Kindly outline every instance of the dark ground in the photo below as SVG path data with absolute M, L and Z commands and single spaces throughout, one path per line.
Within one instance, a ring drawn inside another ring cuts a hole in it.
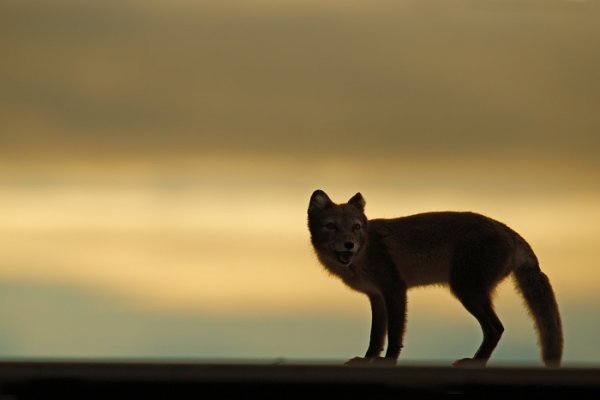
M 410 399 L 463 397 L 483 399 L 496 398 L 508 399 L 508 396 L 527 396 L 528 400 L 535 398 L 597 398 L 600 393 L 600 368 L 566 368 L 554 369 L 523 367 L 497 367 L 481 369 L 463 369 L 448 367 L 350 367 L 335 365 L 282 365 L 175 362 L 113 362 L 39 361 L 33 362 L 9 361 L 0 363 L 0 400 L 13 399 L 46 399 L 50 398 L 113 399 L 119 398 L 142 399 L 181 399 L 185 398 L 204 399 L 224 398 L 297 399 L 315 398 L 338 399 Z

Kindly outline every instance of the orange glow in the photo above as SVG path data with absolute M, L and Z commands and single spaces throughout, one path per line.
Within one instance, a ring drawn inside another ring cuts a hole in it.
M 116 184 L 111 183 L 113 174 L 119 181 L 118 168 L 107 168 L 104 176 L 98 175 L 96 184 L 72 182 L 67 176 L 64 184 L 3 187 L 0 193 L 0 259 L 2 263 L 0 277 L 73 283 L 99 291 L 106 291 L 148 307 L 200 310 L 212 313 L 226 312 L 284 312 L 291 309 L 317 308 L 321 304 L 351 313 L 355 303 L 347 303 L 351 295 L 336 281 L 331 280 L 318 264 L 310 247 L 305 215 L 308 197 L 315 186 L 301 173 L 303 166 L 283 163 L 275 171 L 266 164 L 221 158 L 217 161 L 195 162 L 194 171 L 213 171 L 211 181 L 230 181 L 226 187 L 204 187 L 205 175 L 185 170 L 171 171 L 170 180 L 177 183 L 179 175 L 192 174 L 176 185 L 162 185 L 136 178 Z M 342 201 L 359 190 L 367 198 L 367 213 L 372 217 L 389 217 L 430 210 L 457 209 L 479 211 L 504 221 L 522 233 L 536 249 L 543 266 L 561 295 L 570 298 L 597 298 L 596 285 L 600 277 L 593 261 L 598 255 L 595 238 L 600 237 L 600 193 L 564 193 L 549 199 L 543 194 L 530 193 L 522 197 L 516 197 L 486 188 L 470 187 L 464 190 L 413 183 L 411 190 L 373 185 L 368 173 L 348 168 L 345 172 L 353 175 L 353 182 L 334 187 L 333 193 Z M 253 188 L 219 167 L 220 163 L 235 166 L 247 176 L 257 176 L 266 181 L 293 179 L 297 186 Z M 343 163 L 308 170 L 307 175 L 338 176 Z M 395 175 L 376 174 L 380 180 L 393 180 Z M 463 174 L 467 181 L 476 177 Z M 380 171 L 390 170 L 387 164 Z

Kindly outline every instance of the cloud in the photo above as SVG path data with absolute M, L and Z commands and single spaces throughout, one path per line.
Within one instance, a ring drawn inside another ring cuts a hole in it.
M 222 7 L 210 2 L 200 8 L 183 1 L 171 5 L 128 2 L 103 5 L 66 2 L 25 10 L 16 3 L 3 4 L 2 44 L 15 51 L 2 65 L 2 92 L 5 152 L 18 150 L 26 153 L 33 146 L 63 154 L 102 152 L 115 155 L 225 151 L 270 152 L 293 154 L 321 153 L 372 154 L 486 153 L 516 149 L 546 153 L 569 152 L 592 157 L 598 146 L 597 90 L 589 83 L 600 64 L 593 39 L 599 34 L 593 11 L 565 15 L 559 3 L 524 2 L 522 13 L 513 4 L 434 3 L 407 2 L 401 7 L 373 7 L 347 12 L 343 3 L 311 4 L 303 13 L 296 8 L 281 9 L 268 2 L 237 8 Z

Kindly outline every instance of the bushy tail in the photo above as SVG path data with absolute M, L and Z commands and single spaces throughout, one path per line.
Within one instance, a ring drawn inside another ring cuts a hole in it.
M 514 273 L 516 279 L 517 287 L 524 297 L 526 305 L 535 323 L 538 334 L 542 357 L 544 364 L 549 367 L 557 367 L 561 364 L 563 345 L 563 335 L 561 319 L 554 292 L 548 278 L 540 269 L 536 257 L 528 246 L 526 246 L 530 256 L 527 261 L 520 265 L 516 266 Z

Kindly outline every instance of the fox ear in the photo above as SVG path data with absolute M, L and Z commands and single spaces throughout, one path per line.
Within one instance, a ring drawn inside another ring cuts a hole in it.
M 322 210 L 333 203 L 332 201 L 324 191 L 320 190 L 315 190 L 312 195 L 310 199 L 309 208 L 309 212 L 317 211 Z
M 364 212 L 364 207 L 365 209 L 366 202 L 361 194 L 362 193 L 356 193 L 348 202 L 348 204 L 352 205 L 357 208 L 361 211 Z

